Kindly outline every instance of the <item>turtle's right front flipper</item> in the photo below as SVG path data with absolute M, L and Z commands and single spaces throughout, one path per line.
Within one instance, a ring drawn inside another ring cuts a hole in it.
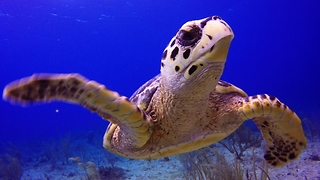
M 307 143 L 306 138 L 303 131 L 300 118 L 287 106 L 276 98 L 272 96 L 266 94 L 256 95 L 257 96 L 244 97 L 243 100 L 238 102 L 238 103 L 242 104 L 238 110 L 240 116 L 242 120 L 253 119 L 254 123 L 255 122 L 262 134 L 262 135 L 266 142 L 266 153 L 264 157 L 269 164 L 273 166 L 280 166 L 285 164 L 292 160 L 296 159 L 300 155 L 302 150 L 306 147 Z
M 117 93 L 107 89 L 103 86 L 94 81 L 90 81 L 77 74 L 35 74 L 35 75 L 13 82 L 6 86 L 3 93 L 3 99 L 15 104 L 25 105 L 40 102 L 48 102 L 58 100 L 70 102 L 79 104 L 87 108 L 92 111 L 97 113 L 105 119 L 110 118 L 111 123 L 119 125 L 127 133 L 133 138 L 131 144 L 135 147 L 141 147 L 148 141 L 151 134 L 150 123 L 143 111 L 125 97 L 121 96 Z

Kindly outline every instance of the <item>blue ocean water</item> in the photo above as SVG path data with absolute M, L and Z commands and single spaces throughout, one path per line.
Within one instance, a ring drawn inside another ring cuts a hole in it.
M 14 80 L 37 73 L 78 73 L 103 84 L 107 87 L 129 97 L 141 85 L 149 79 L 158 74 L 160 70 L 160 60 L 162 52 L 181 25 L 190 20 L 200 19 L 213 15 L 219 15 L 231 26 L 235 34 L 229 53 L 226 67 L 222 79 L 238 86 L 251 95 L 266 93 L 274 95 L 296 112 L 302 118 L 306 117 L 315 121 L 320 117 L 320 77 L 319 64 L 320 20 L 319 2 L 313 0 L 299 1 L 236 0 L 224 1 L 213 0 L 195 1 L 188 0 L 166 1 L 106 0 L 99 0 L 95 1 L 85 0 L 34 1 L 20 0 L 7 1 L 0 0 L 0 86 L 2 90 L 7 84 Z M 57 102 L 23 108 L 19 106 L 14 106 L 4 101 L 0 101 L 1 118 L 0 123 L 0 141 L 20 141 L 24 139 L 57 136 L 65 133 L 97 131 L 102 133 L 109 124 L 96 115 L 79 106 Z

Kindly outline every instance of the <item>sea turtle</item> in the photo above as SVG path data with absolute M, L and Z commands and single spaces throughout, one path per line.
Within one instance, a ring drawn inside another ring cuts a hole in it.
M 206 18 L 185 23 L 171 40 L 163 53 L 161 61 L 161 73 L 144 84 L 128 99 L 94 81 L 90 81 L 78 74 L 36 74 L 9 84 L 4 89 L 3 98 L 14 104 L 24 105 L 39 102 L 47 102 L 57 100 L 75 103 L 79 104 L 99 115 L 110 123 L 104 136 L 103 146 L 112 153 L 129 158 L 151 160 L 196 150 L 222 140 L 236 130 L 244 121 L 252 119 L 259 128 L 266 143 L 266 153 L 264 157 L 268 163 L 274 166 L 279 166 L 297 158 L 307 143 L 304 134 L 299 117 L 283 103 L 273 96 L 265 94 L 249 96 L 243 91 L 230 83 L 220 80 L 225 65 L 230 43 L 234 36 L 233 32 L 229 25 L 218 16 L 211 16 Z

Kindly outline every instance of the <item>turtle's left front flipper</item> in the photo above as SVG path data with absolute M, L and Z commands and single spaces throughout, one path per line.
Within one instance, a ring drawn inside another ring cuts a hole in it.
M 261 95 L 253 96 L 243 98 L 241 105 L 238 111 L 242 120 L 254 119 L 253 120 L 261 131 L 262 135 L 266 142 L 266 153 L 264 156 L 265 160 L 272 166 L 280 166 L 292 160 L 297 158 L 300 154 L 303 148 L 305 148 L 307 144 L 306 138 L 303 131 L 300 118 L 290 109 L 286 105 L 282 103 L 275 97 L 264 94 Z
M 148 118 L 143 111 L 125 97 L 120 95 L 116 92 L 109 90 L 102 85 L 94 81 L 90 81 L 78 74 L 35 74 L 35 75 L 13 82 L 6 86 L 3 93 L 3 98 L 11 103 L 20 105 L 29 104 L 40 102 L 44 102 L 57 101 L 57 100 L 79 104 L 96 113 L 102 117 L 121 127 L 122 131 L 128 134 L 133 139 L 127 139 L 124 141 L 134 147 L 141 147 L 148 141 L 151 135 L 150 123 Z

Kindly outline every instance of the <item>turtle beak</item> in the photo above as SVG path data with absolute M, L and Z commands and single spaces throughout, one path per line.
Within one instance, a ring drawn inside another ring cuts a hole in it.
M 232 38 L 234 37 L 233 34 L 225 37 L 224 37 L 216 42 L 213 46 L 204 53 L 203 54 L 200 59 L 208 63 L 218 63 L 225 62 L 227 57 Z

